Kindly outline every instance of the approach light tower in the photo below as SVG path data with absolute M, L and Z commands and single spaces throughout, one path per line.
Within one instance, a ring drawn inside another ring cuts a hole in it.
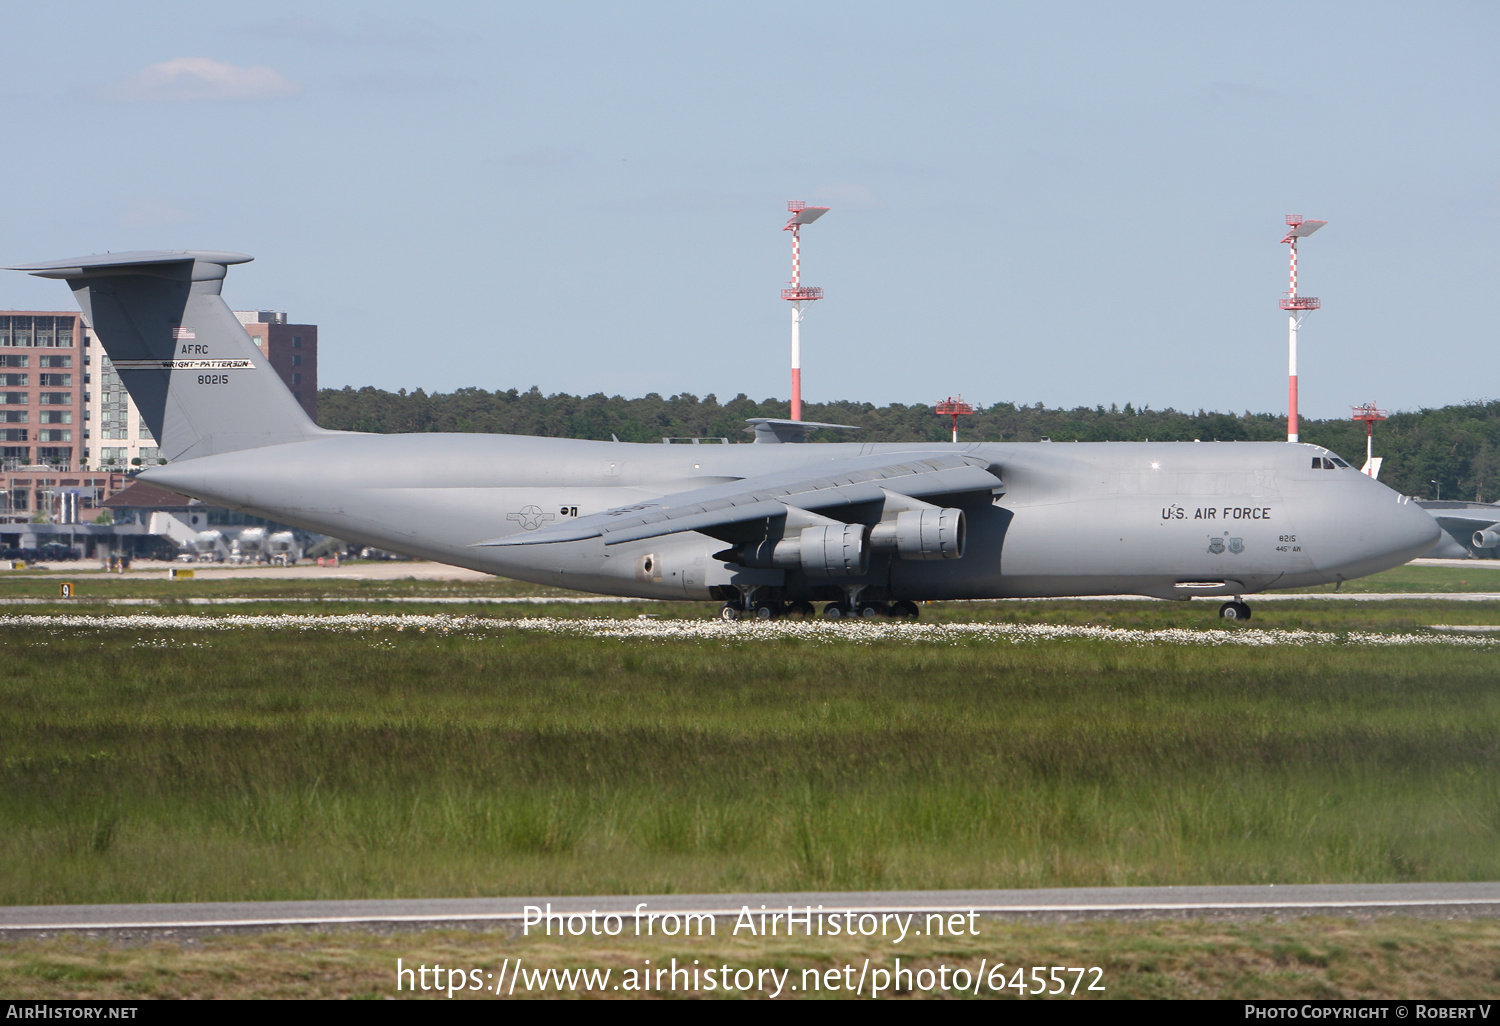
M 801 421 L 801 388 L 800 327 L 803 315 L 803 302 L 810 302 L 823 298 L 823 288 L 803 286 L 800 281 L 800 227 L 816 220 L 828 211 L 828 207 L 810 207 L 803 201 L 788 201 L 788 211 L 792 214 L 783 230 L 792 232 L 792 274 L 789 287 L 782 290 L 781 296 L 792 303 L 791 332 L 791 375 L 792 387 L 790 420 Z
M 939 415 L 949 415 L 952 420 L 952 439 L 953 443 L 958 443 L 958 418 L 962 415 L 972 415 L 975 411 L 974 406 L 962 401 L 961 395 L 956 397 L 951 396 L 936 405 L 935 412 Z
M 1320 308 L 1320 300 L 1312 297 L 1299 297 L 1297 293 L 1297 239 L 1307 237 L 1325 225 L 1326 221 L 1306 220 L 1300 215 L 1286 215 L 1285 222 L 1290 230 L 1281 241 L 1290 245 L 1290 287 L 1279 307 L 1289 313 L 1289 391 L 1288 442 L 1299 441 L 1298 417 L 1297 341 L 1300 324 L 1306 312 Z
M 1388 418 L 1387 411 L 1376 408 L 1376 404 L 1372 402 L 1352 407 L 1352 419 L 1363 422 L 1366 428 L 1367 436 L 1367 460 L 1361 471 L 1371 477 L 1378 477 L 1379 465 L 1375 463 L 1373 456 L 1373 424 L 1378 421 L 1382 421 Z

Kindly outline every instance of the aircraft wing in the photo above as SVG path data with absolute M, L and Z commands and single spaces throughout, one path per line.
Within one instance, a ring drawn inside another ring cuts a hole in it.
M 993 491 L 1003 487 L 1001 478 L 991 470 L 988 460 L 960 454 L 915 452 L 907 454 L 886 454 L 840 461 L 825 469 L 808 467 L 753 477 L 613 509 L 531 532 L 478 543 L 482 546 L 537 545 L 603 537 L 606 546 L 687 531 L 707 531 L 749 521 L 785 516 L 790 508 L 814 510 L 884 501 L 887 491 L 915 498 L 971 491 Z
M 1419 500 L 1418 504 L 1425 508 L 1449 536 L 1467 549 L 1489 549 L 1500 545 L 1500 505 L 1454 501 L 1439 501 Z
M 1493 526 L 1500 521 L 1500 514 L 1494 513 L 1478 513 L 1466 515 L 1462 512 L 1456 514 L 1450 513 L 1438 513 L 1434 511 L 1428 511 L 1433 513 L 1434 517 L 1441 526 L 1452 531 L 1466 531 L 1481 530 L 1487 527 Z

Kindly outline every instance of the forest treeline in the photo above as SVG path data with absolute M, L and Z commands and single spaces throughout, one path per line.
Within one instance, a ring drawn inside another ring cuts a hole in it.
M 790 416 L 787 402 L 774 400 L 754 401 L 742 394 L 722 402 L 715 396 L 649 394 L 643 397 L 544 395 L 538 389 L 498 391 L 466 388 L 449 393 L 347 387 L 319 391 L 319 422 L 327 428 L 382 433 L 433 432 L 484 432 L 657 443 L 664 437 L 727 437 L 733 442 L 749 441 L 746 418 Z M 1500 497 L 1500 400 L 1397 413 L 1376 426 L 1375 452 L 1386 459 L 1380 480 L 1413 496 L 1472 499 L 1491 502 Z M 967 441 L 1221 441 L 1276 441 L 1285 439 L 1285 417 L 1269 414 L 1137 409 L 1131 405 L 1067 409 L 997 403 L 960 419 L 960 439 Z M 803 419 L 859 426 L 860 432 L 822 431 L 811 436 L 813 441 L 947 441 L 950 419 L 936 415 L 933 406 L 836 402 L 804 405 Z M 1364 425 L 1347 419 L 1303 420 L 1301 440 L 1327 447 L 1357 466 L 1364 462 Z

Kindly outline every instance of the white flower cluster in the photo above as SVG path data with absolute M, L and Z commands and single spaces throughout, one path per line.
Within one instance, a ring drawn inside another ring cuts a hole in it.
M 716 619 L 660 619 L 642 616 L 636 619 L 528 617 L 510 619 L 469 616 L 362 614 L 333 615 L 240 615 L 218 616 L 172 615 L 0 615 L 0 627 L 150 631 L 216 631 L 266 629 L 360 633 L 379 631 L 479 635 L 495 631 L 516 630 L 619 639 L 703 640 L 733 642 L 792 639 L 815 643 L 868 643 L 882 641 L 953 644 L 968 639 L 1016 643 L 1079 639 L 1135 644 L 1268 647 L 1347 644 L 1384 646 L 1435 645 L 1465 647 L 1494 647 L 1498 639 L 1450 634 L 1310 631 L 1298 629 L 1133 629 L 1092 626 L 979 623 L 939 624 L 852 620 L 723 621 Z

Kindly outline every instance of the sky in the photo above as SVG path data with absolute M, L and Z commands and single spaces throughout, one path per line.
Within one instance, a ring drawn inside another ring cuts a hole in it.
M 826 289 L 803 326 L 805 399 L 929 403 L 958 392 L 970 401 L 1285 412 L 1287 213 L 1330 222 L 1300 247 L 1300 292 L 1323 299 L 1300 332 L 1301 410 L 1306 417 L 1344 416 L 1359 402 L 1403 411 L 1499 396 L 1500 160 L 1500 5 L 1343 3 L 547 3 L 100 3 L 11 5 L 0 105 L 5 141 L 0 263 L 139 249 L 222 249 L 253 254 L 224 285 L 232 307 L 286 310 L 294 322 L 319 324 L 321 385 L 448 391 L 465 387 L 583 393 L 788 397 L 789 312 L 779 293 L 789 275 L 788 199 L 832 208 L 803 232 L 803 282 Z M 0 309 L 71 309 L 64 286 L 11 272 L 0 276 Z

